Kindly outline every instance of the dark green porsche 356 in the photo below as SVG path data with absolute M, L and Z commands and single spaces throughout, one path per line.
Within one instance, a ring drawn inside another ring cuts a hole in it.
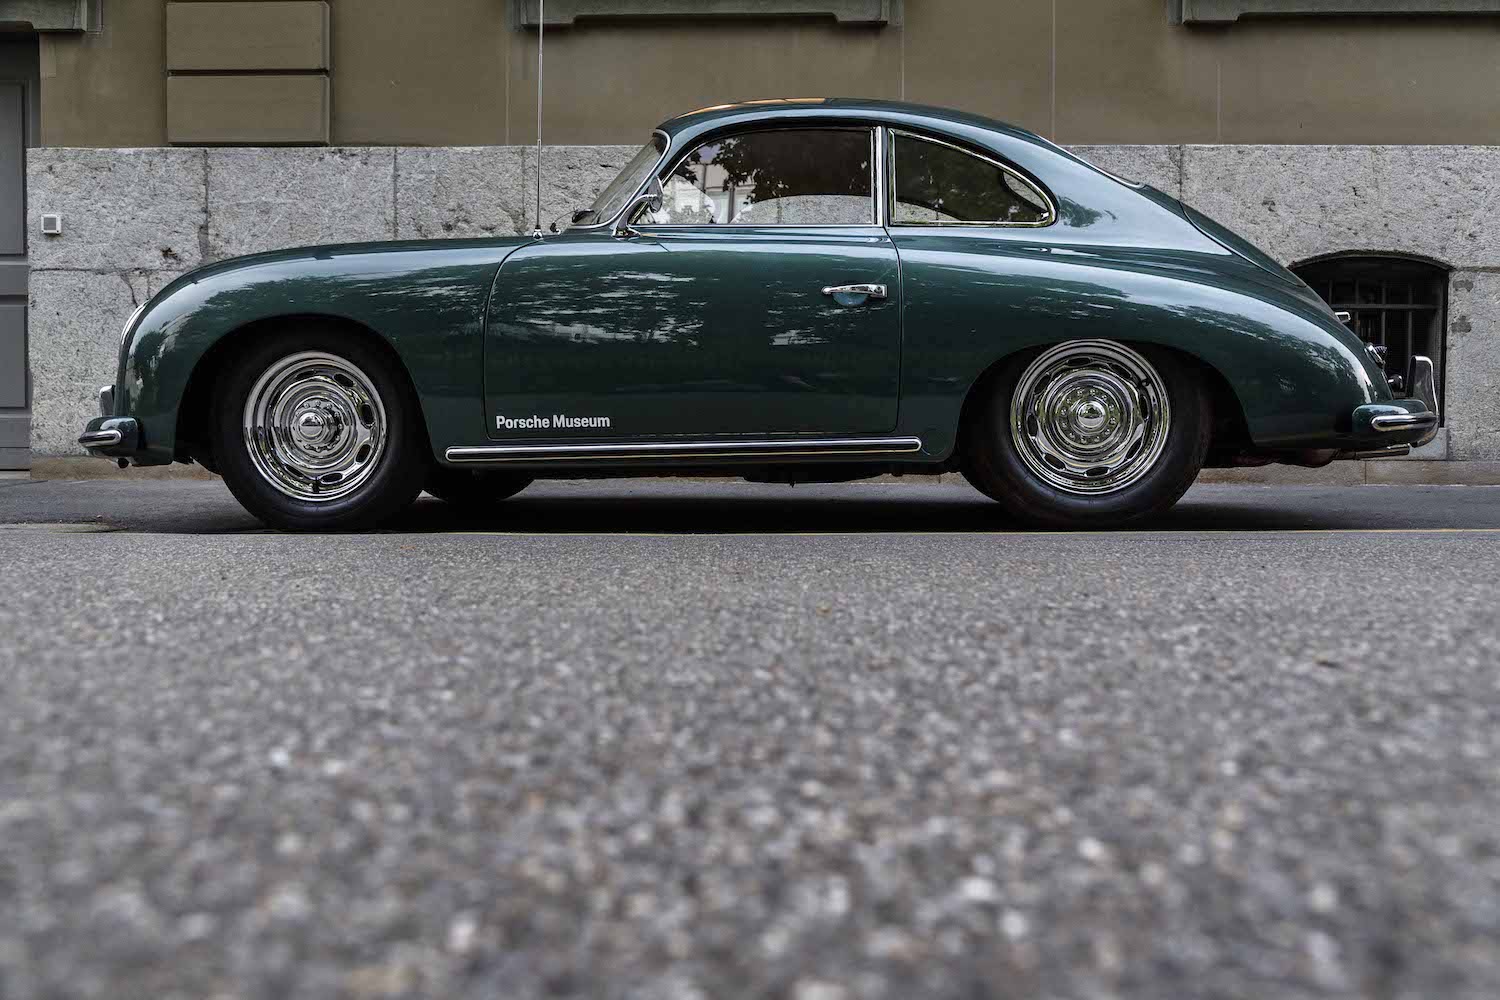
M 818 98 L 708 108 L 665 123 L 592 205 L 552 236 L 310 247 L 222 261 L 178 278 L 133 315 L 125 327 L 117 375 L 79 442 L 97 454 L 140 465 L 195 461 L 221 474 L 242 504 L 272 526 L 330 530 L 378 523 L 426 491 L 455 504 L 502 500 L 539 478 L 717 474 L 773 482 L 845 482 L 881 474 L 957 471 L 1020 518 L 1051 525 L 1117 525 L 1170 507 L 1204 467 L 1396 455 L 1433 437 L 1438 421 L 1432 362 L 1420 357 L 1398 377 L 1300 280 L 1242 239 L 1160 191 L 1123 181 L 1024 131 L 972 115 L 893 103 Z

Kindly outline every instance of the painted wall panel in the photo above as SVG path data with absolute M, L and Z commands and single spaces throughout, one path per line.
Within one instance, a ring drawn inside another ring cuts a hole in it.
M 211 2 L 167 3 L 166 8 L 166 44 L 167 68 L 172 71 L 225 70 L 326 70 L 329 66 L 329 5 L 321 0 L 270 0 L 266 2 Z
M 322 75 L 195 75 L 170 77 L 168 81 L 168 141 L 177 145 L 245 144 L 254 145 L 323 144 L 329 141 L 329 81 Z

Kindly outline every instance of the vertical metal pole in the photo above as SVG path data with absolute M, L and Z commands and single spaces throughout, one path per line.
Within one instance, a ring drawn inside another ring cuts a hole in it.
M 542 126 L 543 110 L 543 54 L 545 23 L 545 0 L 538 0 L 539 8 L 538 26 L 537 93 L 537 152 L 536 163 L 535 214 L 536 224 L 533 236 L 540 239 L 543 236 L 541 214 L 542 162 L 543 136 Z

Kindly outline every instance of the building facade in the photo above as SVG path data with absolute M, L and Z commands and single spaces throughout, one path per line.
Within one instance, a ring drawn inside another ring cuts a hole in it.
M 1203 209 L 1292 266 L 1394 357 L 1426 352 L 1440 362 L 1445 430 L 1415 461 L 1347 464 L 1335 474 L 1365 480 L 1500 480 L 1500 131 L 1500 0 L 546 0 L 542 221 L 589 201 L 660 120 L 703 105 L 763 97 L 856 96 L 902 99 L 967 109 L 1030 128 Z M 111 378 L 119 330 L 133 307 L 184 270 L 237 253 L 328 241 L 475 236 L 525 231 L 535 226 L 537 0 L 0 0 L 0 466 L 64 470 L 79 451 L 72 439 L 94 408 L 93 388 Z

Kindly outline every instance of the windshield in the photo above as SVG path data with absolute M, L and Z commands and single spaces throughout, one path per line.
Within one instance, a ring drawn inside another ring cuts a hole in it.
M 665 139 L 659 135 L 654 135 L 600 194 L 591 207 L 575 214 L 571 224 L 577 226 L 595 225 L 612 219 L 625 207 L 626 201 L 640 189 L 665 152 Z

